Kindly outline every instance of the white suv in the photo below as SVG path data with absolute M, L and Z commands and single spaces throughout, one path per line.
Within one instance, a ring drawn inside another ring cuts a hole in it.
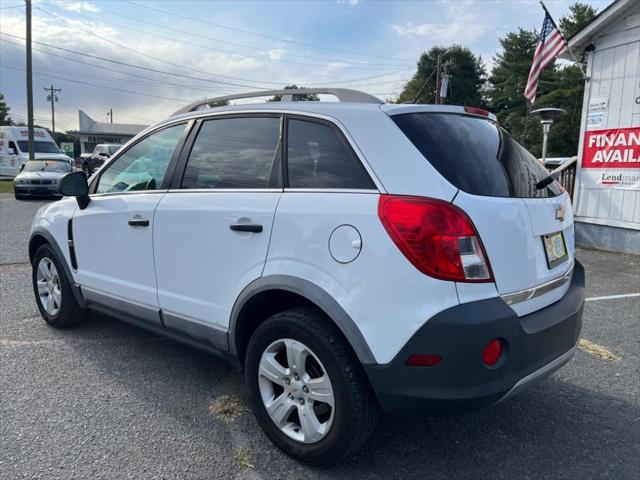
M 253 411 L 268 437 L 286 453 L 309 464 L 340 460 L 362 445 L 374 429 L 380 408 L 388 412 L 432 414 L 457 412 L 495 404 L 562 366 L 572 357 L 580 331 L 584 298 L 584 269 L 574 258 L 574 231 L 570 198 L 531 154 L 506 133 L 488 112 L 470 107 L 384 104 L 367 94 L 343 89 L 313 89 L 309 93 L 334 93 L 341 102 L 281 102 L 206 108 L 216 98 L 191 105 L 129 141 L 88 183 L 81 171 L 66 176 L 60 188 L 67 198 L 42 208 L 34 220 L 29 247 L 35 296 L 43 318 L 55 328 L 79 323 L 88 309 L 104 312 L 223 357 L 243 369 Z M 291 94 L 282 90 L 258 95 Z

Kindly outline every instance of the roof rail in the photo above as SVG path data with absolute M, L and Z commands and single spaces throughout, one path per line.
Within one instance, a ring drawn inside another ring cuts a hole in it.
M 194 102 L 176 111 L 173 115 L 181 114 L 191 112 L 215 103 L 240 99 L 279 95 L 282 96 L 282 101 L 293 101 L 295 96 L 305 94 L 330 94 L 336 96 L 340 102 L 369 103 L 382 104 L 383 102 L 375 96 L 357 90 L 342 88 L 301 88 L 298 89 L 265 90 L 211 98 Z

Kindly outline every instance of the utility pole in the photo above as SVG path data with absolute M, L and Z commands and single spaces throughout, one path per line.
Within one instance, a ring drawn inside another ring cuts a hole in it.
M 440 93 L 441 87 L 441 65 L 443 53 L 439 53 L 437 58 L 436 75 L 435 100 L 435 104 L 437 105 L 441 103 Z
M 32 9 L 31 0 L 25 0 L 26 12 L 26 77 L 27 99 L 28 134 L 28 140 L 29 160 L 35 160 L 34 135 L 33 95 L 32 80 Z
M 55 89 L 51 84 L 50 88 L 44 87 L 44 91 L 48 92 L 47 96 L 47 100 L 51 102 L 51 109 L 52 127 L 52 131 L 55 135 L 55 123 L 54 102 L 58 102 L 58 96 L 55 94 L 61 92 L 61 89 Z
M 110 123 L 113 124 L 113 111 L 111 107 L 109 113 L 109 115 L 108 113 L 110 119 Z
M 436 79 L 435 100 L 435 104 L 441 104 L 441 96 L 440 94 L 442 78 L 441 70 L 442 68 L 442 58 L 446 55 L 453 51 L 456 47 L 453 47 L 439 54 L 437 58 L 437 63 L 436 70 L 437 74 Z

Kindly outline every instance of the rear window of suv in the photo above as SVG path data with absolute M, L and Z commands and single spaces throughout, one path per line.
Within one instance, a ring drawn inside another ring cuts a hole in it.
M 492 121 L 467 115 L 446 113 L 412 113 L 393 116 L 394 122 L 431 164 L 450 182 L 459 189 L 471 194 L 483 196 L 528 198 L 541 198 L 557 196 L 562 192 L 555 183 L 541 189 L 536 189 L 536 184 L 547 176 L 548 172 L 538 160 L 506 132 Z

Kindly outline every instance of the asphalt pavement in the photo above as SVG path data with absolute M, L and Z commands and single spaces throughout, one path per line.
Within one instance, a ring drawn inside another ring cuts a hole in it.
M 585 306 L 583 338 L 590 341 L 590 352 L 580 348 L 571 362 L 552 377 L 511 400 L 476 413 L 446 418 L 409 418 L 383 417 L 370 442 L 357 454 L 338 465 L 312 468 L 295 462 L 276 449 L 263 434 L 249 410 L 240 373 L 215 358 L 102 315 L 93 314 L 84 325 L 64 331 L 49 328 L 39 316 L 33 296 L 26 244 L 32 217 L 44 201 L 16 202 L 11 195 L 0 194 L 0 478 L 54 479 L 123 478 L 209 479 L 220 478 L 261 479 L 344 479 L 348 478 L 457 479 L 469 478 L 636 479 L 640 470 L 640 297 L 601 299 L 597 297 L 640 292 L 640 257 L 581 249 L 577 255 L 587 269 L 587 296 L 592 299 Z

